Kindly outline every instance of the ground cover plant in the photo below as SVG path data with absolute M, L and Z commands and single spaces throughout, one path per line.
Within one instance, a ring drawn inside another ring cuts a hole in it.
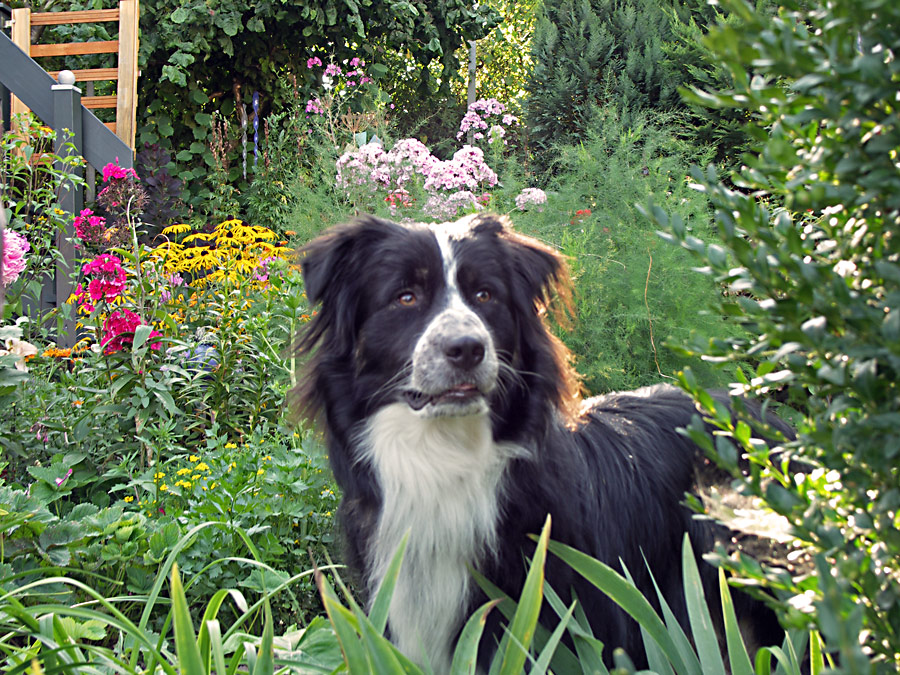
M 731 0 L 716 10 L 675 2 L 667 24 L 647 3 L 605 3 L 597 16 L 571 20 L 566 29 L 625 30 L 645 11 L 655 17 L 611 56 L 629 68 L 605 67 L 570 121 L 555 127 L 538 100 L 490 99 L 491 92 L 559 92 L 559 82 L 510 67 L 502 86 L 493 79 L 470 110 L 447 93 L 462 88 L 440 78 L 445 66 L 417 69 L 439 45 L 394 58 L 379 50 L 401 36 L 327 43 L 320 36 L 356 30 L 324 12 L 295 20 L 312 25 L 289 77 L 263 64 L 241 85 L 214 87 L 242 49 L 199 60 L 212 39 L 253 49 L 271 18 L 230 6 L 181 45 L 171 43 L 191 18 L 151 4 L 146 15 L 166 28 L 144 46 L 164 84 L 147 104 L 142 139 L 151 142 L 133 175 L 112 165 L 100 181 L 107 195 L 69 224 L 56 201 L 68 178 L 54 167 L 53 132 L 34 120 L 21 120 L 21 133 L 4 135 L 0 171 L 4 212 L 0 370 L 0 657 L 9 672 L 82 672 L 173 672 L 201 656 L 197 672 L 255 670 L 380 672 L 409 662 L 383 639 L 382 598 L 366 613 L 337 577 L 313 577 L 339 556 L 332 524 L 337 499 L 317 437 L 287 421 L 286 395 L 298 372 L 290 351 L 292 336 L 311 313 L 290 251 L 330 225 L 367 211 L 399 221 L 451 218 L 486 208 L 510 215 L 518 228 L 557 247 L 570 258 L 577 285 L 575 317 L 559 334 L 572 347 L 589 393 L 678 378 L 722 428 L 713 441 L 689 431 L 728 467 L 737 453 L 749 454 L 754 470 L 744 488 L 789 520 L 818 572 L 796 576 L 743 558 L 719 560 L 735 577 L 773 590 L 790 634 L 782 650 L 750 663 L 732 632 L 724 650 L 732 672 L 786 672 L 821 672 L 892 672 L 897 666 L 896 436 L 897 252 L 897 10 L 890 2 L 785 3 L 781 13 Z M 458 672 L 468 672 L 484 611 L 506 611 L 513 625 L 496 672 L 603 672 L 599 647 L 571 608 L 553 606 L 560 621 L 543 632 L 532 624 L 535 603 L 555 601 L 537 581 L 545 555 L 566 555 L 646 621 L 648 656 L 656 673 L 720 672 L 708 629 L 687 637 L 647 614 L 620 575 L 549 544 L 534 558 L 535 579 L 517 603 L 505 598 L 474 616 L 459 650 Z M 734 381 L 736 391 L 773 395 L 796 409 L 801 438 L 787 450 L 813 467 L 795 477 L 756 450 L 748 426 L 721 418 L 702 391 Z M 54 239 L 64 226 L 77 236 L 79 290 L 61 310 L 78 316 L 78 345 L 57 349 L 51 337 L 57 314 L 37 315 L 27 309 L 55 255 Z M 664 70 L 691 63 L 670 80 L 735 90 L 687 94 L 686 103 L 718 106 L 708 114 L 688 110 L 671 92 L 641 104 L 645 92 L 665 85 L 645 62 L 651 52 L 669 54 Z M 580 60 L 553 60 L 546 20 L 531 60 L 540 68 L 577 68 Z M 473 36 L 490 28 L 492 14 L 467 10 L 457 21 Z M 546 14 L 583 11 L 592 3 L 549 3 Z M 712 160 L 746 168 L 725 178 L 705 166 Z M 403 12 L 406 36 L 434 33 Z M 364 24 L 368 35 L 380 31 L 381 8 Z M 254 139 L 252 89 L 262 91 Z M 742 160 L 732 148 L 749 141 L 753 152 Z M 724 27 L 703 38 L 720 11 Z M 648 219 L 635 207 L 654 202 Z M 558 647 L 565 632 L 574 648 Z

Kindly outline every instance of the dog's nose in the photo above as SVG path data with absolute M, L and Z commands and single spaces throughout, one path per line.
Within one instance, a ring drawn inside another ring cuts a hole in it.
M 470 336 L 464 336 L 453 338 L 446 341 L 443 347 L 444 354 L 450 364 L 458 368 L 465 370 L 469 370 L 480 364 L 483 360 L 485 355 L 485 348 L 484 344 L 480 339 Z

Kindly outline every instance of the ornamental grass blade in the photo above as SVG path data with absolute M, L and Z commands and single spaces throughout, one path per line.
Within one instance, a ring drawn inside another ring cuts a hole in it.
M 264 625 L 255 667 L 251 671 L 252 675 L 274 675 L 275 664 L 274 661 L 274 628 L 271 607 L 267 597 L 264 603 Z
M 719 585 L 723 612 L 724 626 L 731 675 L 753 675 L 753 669 L 745 646 L 740 631 L 728 585 L 725 576 L 724 570 L 719 568 Z
M 205 622 L 204 628 L 208 637 L 209 650 L 215 669 L 216 675 L 228 675 L 228 671 L 225 664 L 224 651 L 220 625 L 218 620 L 214 619 L 210 619 Z
M 584 673 L 596 673 L 600 675 L 609 675 L 602 661 L 602 642 L 594 638 L 577 596 L 573 590 L 573 617 L 566 626 L 579 655 L 577 656 L 565 644 L 558 644 L 552 658 L 550 666 L 554 672 L 565 673 L 575 673 L 580 670 Z M 545 582 L 544 595 L 546 601 L 562 621 L 568 611 L 562 600 L 549 584 Z M 543 628 L 539 623 L 534 644 L 544 646 L 549 640 Z M 579 648 L 584 648 L 584 654 L 580 653 Z
M 701 673 L 701 666 L 693 645 L 685 633 L 666 600 L 654 577 L 651 572 L 650 576 L 654 586 L 666 626 L 682 657 L 689 673 Z
M 200 622 L 200 627 L 197 642 L 203 662 L 209 663 L 210 641 L 209 630 L 208 625 L 216 619 L 218 612 L 229 593 L 228 589 L 218 589 L 214 594 L 208 603 Z
M 544 572 L 551 522 L 549 514 L 537 544 L 519 601 L 517 610 L 509 628 L 510 637 L 500 670 L 500 675 L 517 675 L 522 672 L 528 656 L 528 650 L 533 639 L 543 598 Z
M 402 564 L 409 536 L 409 531 L 407 531 L 396 551 L 387 569 L 372 605 L 369 618 L 379 635 L 383 635 L 386 627 L 390 605 L 393 594 Z
M 644 628 L 652 639 L 662 648 L 663 652 L 677 673 L 687 675 L 689 673 L 674 641 L 669 634 L 667 628 L 648 601 L 636 587 L 621 575 L 607 565 L 575 549 L 557 542 L 550 542 L 549 549 L 609 597 Z
M 190 613 L 176 562 L 172 565 L 171 582 L 171 595 L 174 635 L 180 672 L 184 675 L 207 675 L 205 669 L 191 621 Z
M 325 609 L 337 636 L 347 666 L 350 673 L 362 673 L 369 672 L 365 654 L 358 637 L 358 622 L 354 614 L 340 603 L 332 587 L 323 574 L 318 574 L 316 579 Z
M 576 603 L 573 603 L 563 617 L 542 649 L 533 667 L 530 671 L 531 675 L 545 675 L 547 672 L 554 654 L 571 619 Z
M 475 611 L 465 624 L 456 645 L 451 664 L 451 675 L 476 675 L 478 648 L 485 626 L 488 613 L 502 601 L 498 598 L 485 603 Z
M 683 539 L 682 562 L 682 572 L 685 597 L 692 634 L 703 675 L 717 675 L 725 671 L 719 645 L 716 627 L 713 623 L 705 596 L 696 559 L 687 532 Z

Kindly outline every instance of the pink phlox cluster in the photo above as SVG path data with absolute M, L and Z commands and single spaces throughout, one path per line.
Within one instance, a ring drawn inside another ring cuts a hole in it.
M 485 138 L 485 131 L 492 130 L 488 134 L 490 142 L 494 142 L 495 138 L 490 138 L 493 131 L 492 127 L 498 127 L 504 131 L 498 138 L 502 138 L 505 133 L 504 127 L 510 127 L 518 125 L 519 121 L 516 116 L 506 112 L 506 106 L 495 99 L 479 99 L 470 105 L 461 121 L 459 130 L 456 139 L 460 139 L 471 130 L 475 130 L 474 137 L 477 141 Z
M 426 146 L 417 139 L 413 138 L 399 140 L 389 152 L 383 156 L 383 160 L 388 166 L 391 184 L 401 187 L 415 176 L 427 176 L 435 165 L 441 162 L 433 156 Z
M 83 275 L 91 277 L 86 289 L 79 283 L 75 290 L 76 298 L 85 310 L 93 312 L 95 308 L 94 303 L 104 300 L 110 302 L 120 295 L 124 289 L 127 275 L 118 257 L 107 254 L 102 254 L 82 267 Z
M 323 64 L 319 57 L 312 57 L 307 60 L 307 69 L 311 69 L 316 66 L 321 67 Z
M 101 239 L 106 227 L 106 221 L 102 216 L 96 215 L 90 208 L 85 208 L 80 213 L 73 221 L 75 232 L 77 237 L 89 243 L 98 243 Z
M 125 168 L 121 167 L 116 163 L 111 162 L 104 166 L 102 170 L 103 181 L 108 182 L 114 179 L 123 179 L 132 178 L 135 180 L 139 180 L 137 175 L 133 168 Z
M 526 210 L 534 205 L 538 211 L 542 210 L 541 205 L 547 202 L 547 197 L 544 191 L 538 188 L 524 188 L 521 192 L 515 199 L 516 207 L 520 210 Z
M 469 190 L 460 190 L 449 194 L 445 193 L 435 193 L 430 196 L 423 207 L 423 211 L 431 217 L 440 220 L 448 220 L 456 217 L 460 211 L 478 211 L 484 208 L 482 200 Z
M 339 65 L 333 63 L 329 63 L 325 68 L 325 76 L 332 77 L 341 75 L 343 71 Z
M 337 161 L 337 168 L 336 183 L 338 187 L 346 189 L 362 189 L 373 192 L 380 187 L 387 187 L 390 183 L 390 169 L 382 160 L 385 153 L 383 146 L 379 143 L 367 143 L 354 152 L 344 153 Z
M 269 264 L 277 259 L 276 256 L 271 256 L 260 260 L 259 264 L 254 271 L 254 280 L 261 282 L 267 282 L 269 272 L 268 268 Z
M 30 249 L 30 244 L 24 236 L 10 229 L 3 229 L 3 235 L 2 268 L 0 268 L 0 286 L 6 287 L 18 278 L 26 267 L 26 254 Z
M 497 184 L 498 178 L 495 172 L 485 163 L 483 150 L 474 146 L 466 145 L 453 155 L 452 159 L 434 164 L 425 179 L 424 188 L 428 191 L 443 191 L 472 190 L 486 186 L 491 187 Z
M 307 100 L 306 107 L 306 112 L 318 115 L 324 114 L 325 110 L 324 105 L 319 98 Z
M 101 345 L 105 354 L 111 354 L 121 350 L 133 344 L 133 335 L 138 326 L 143 325 L 144 321 L 136 314 L 126 309 L 115 309 L 107 318 L 103 326 L 103 334 Z M 160 331 L 152 330 L 147 340 L 161 336 Z M 158 350 L 161 346 L 160 341 L 150 343 L 151 349 Z

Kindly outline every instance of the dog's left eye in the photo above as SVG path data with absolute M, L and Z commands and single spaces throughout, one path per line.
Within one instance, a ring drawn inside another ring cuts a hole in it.
M 396 301 L 402 306 L 409 307 L 413 306 L 417 303 L 417 299 L 416 294 L 411 291 L 404 291 L 397 296 Z
M 476 302 L 481 303 L 485 303 L 489 301 L 492 297 L 490 291 L 485 289 L 481 289 L 474 294 L 474 298 Z

